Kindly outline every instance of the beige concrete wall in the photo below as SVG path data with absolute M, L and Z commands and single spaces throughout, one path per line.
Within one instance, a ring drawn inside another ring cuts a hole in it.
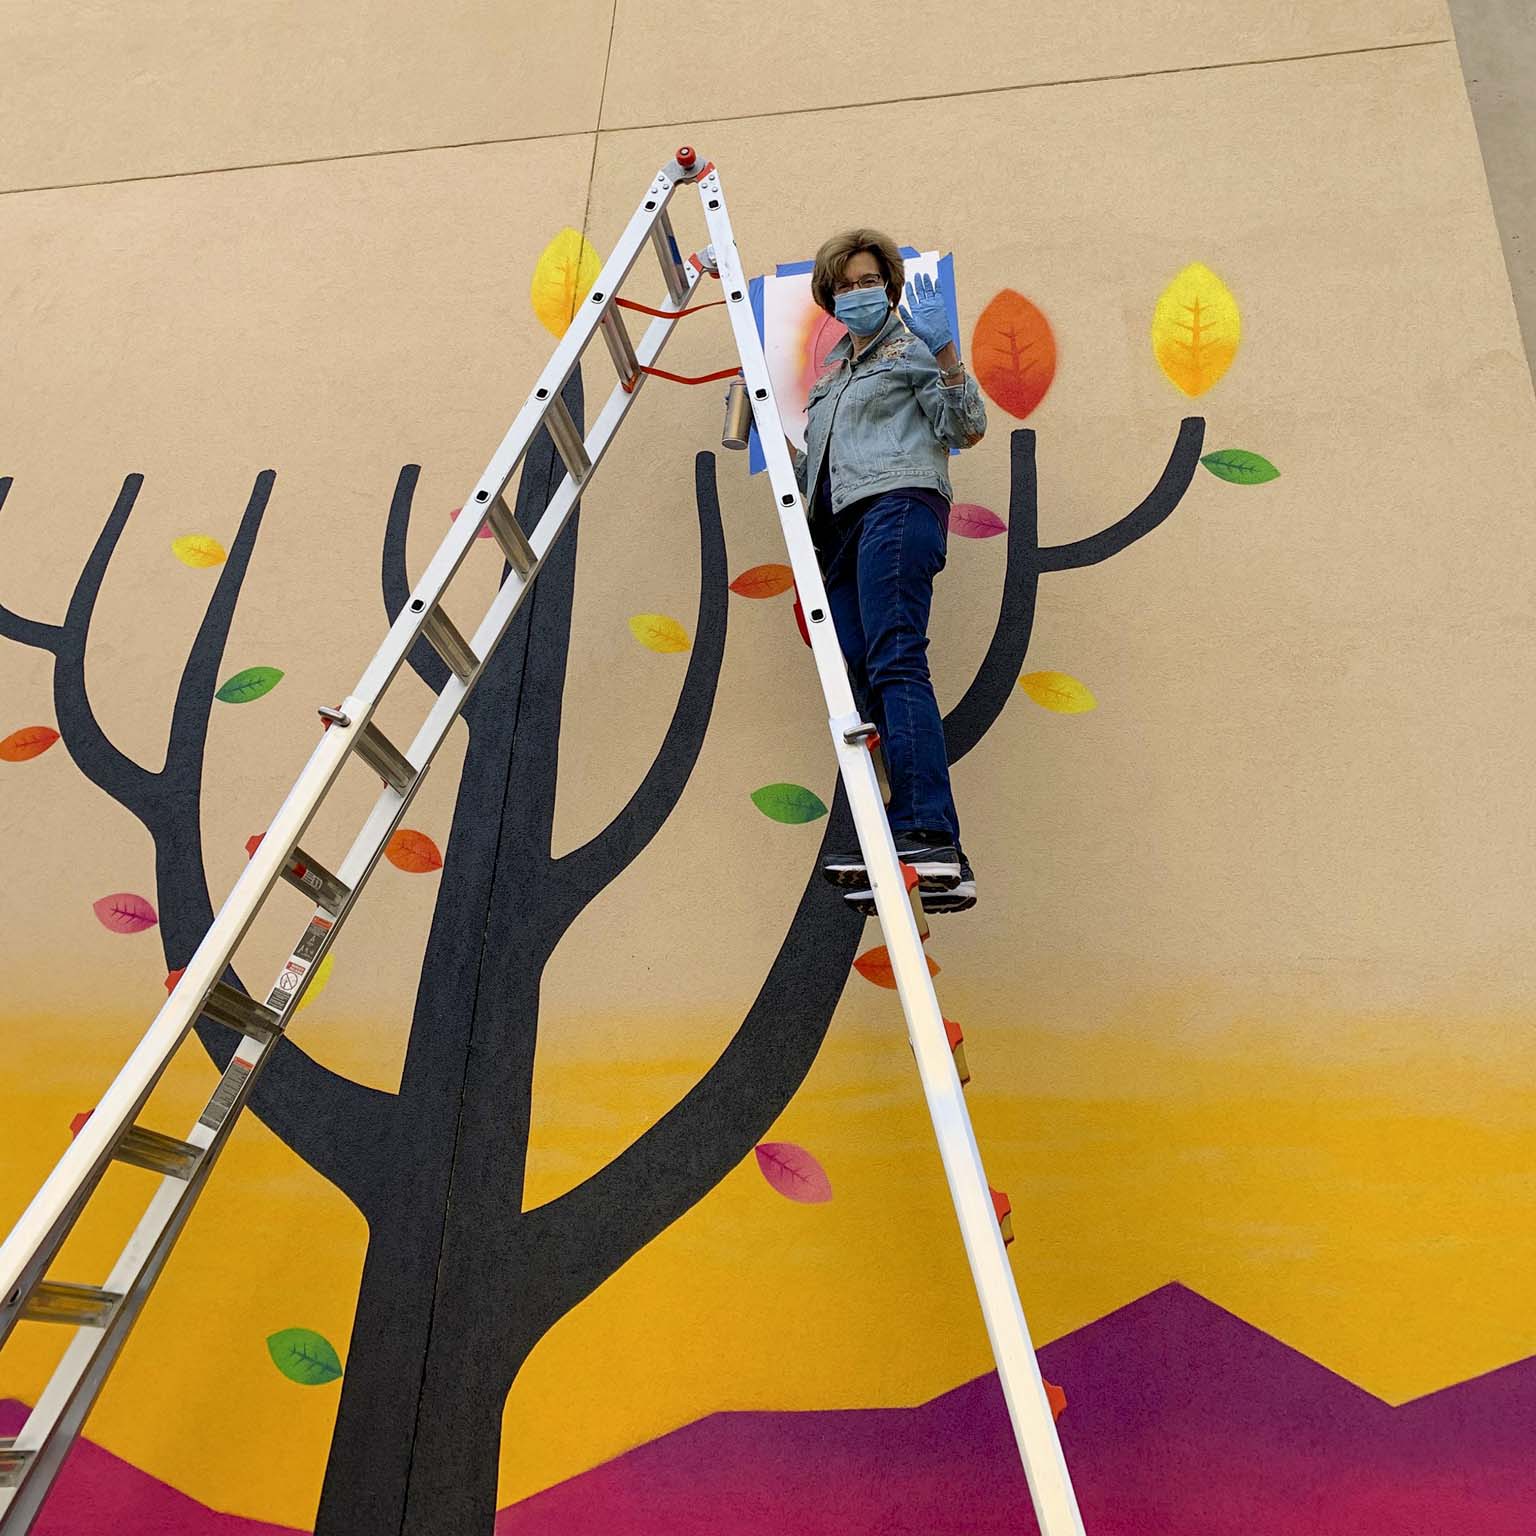
M 848 12 L 802 1 L 773 14 L 721 0 L 689 15 L 586 1 L 572 8 L 272 8 L 217 14 L 169 4 L 69 13 L 7 6 L 8 86 L 0 105 L 0 293 L 4 300 L 0 604 L 57 623 L 127 474 L 145 478 L 96 607 L 85 676 L 101 727 L 124 753 L 157 770 L 178 675 L 219 572 L 178 564 L 171 540 L 206 533 L 230 548 L 257 475 L 277 474 L 219 675 L 261 663 L 285 672 L 267 699 L 213 711 L 199 818 L 215 904 L 314 744 L 314 706 L 343 696 L 384 635 L 379 546 L 402 465 L 418 465 L 408 563 L 420 571 L 554 345 L 528 301 L 539 253 L 566 227 L 606 253 L 656 169 L 684 141 L 718 162 L 747 271 L 809 258 L 830 231 L 859 222 L 955 255 L 963 354 L 992 295 L 1014 288 L 1047 314 L 1060 352 L 1053 388 L 1024 424 L 992 402 L 987 440 L 953 463 L 957 498 L 1010 515 L 1010 431 L 1034 432 L 1042 544 L 1080 539 L 1128 512 L 1159 479 L 1184 416 L 1205 419 L 1205 448 L 1262 452 L 1281 478 L 1238 488 L 1201 469 L 1168 523 L 1105 563 L 1043 577 L 1027 668 L 1070 672 L 1098 696 L 1087 715 L 1052 714 L 1021 691 L 954 779 L 982 902 L 934 933 L 941 999 L 973 1039 L 973 1110 L 993 1180 L 1014 1194 L 1020 1290 L 1041 1342 L 1062 1337 L 1175 1278 L 1390 1403 L 1427 1394 L 1528 1355 L 1529 1196 L 1508 1175 L 1529 1136 L 1530 601 L 1536 412 L 1454 45 L 1443 5 L 977 7 L 892 28 L 874 66 L 847 63 Z M 816 1151 L 837 1193 L 825 1209 L 785 1206 L 746 1161 L 540 1342 L 513 1386 L 498 1463 L 503 1506 L 717 1409 L 914 1404 L 990 1368 L 891 996 L 853 977 L 808 1081 L 772 1134 Z M 644 853 L 587 908 L 543 973 L 526 1204 L 579 1184 L 655 1122 L 725 1048 L 781 946 L 823 830 L 769 822 L 747 796 L 775 779 L 833 792 L 817 688 L 786 603 L 733 600 L 710 732 L 676 811 Z M 272 1369 L 261 1340 L 290 1324 L 323 1331 L 352 1366 L 369 1339 L 351 1333 L 368 1233 L 349 1202 L 254 1122 L 242 1129 L 88 1431 L 122 1458 L 215 1507 L 308 1529 L 323 1487 L 339 1388 L 301 1388 Z M 66 743 L 0 770 L 6 992 L 2 1220 L 12 1219 L 163 997 L 158 933 L 110 934 L 90 909 L 108 891 L 156 892 L 148 836 L 72 763 Z M 553 837 L 557 855 L 600 831 L 657 754 L 687 661 L 636 645 L 627 617 L 662 611 L 694 630 L 700 580 L 693 456 L 718 444 L 720 392 L 650 383 L 583 507 Z M 338 948 L 334 978 L 295 1030 L 314 1059 L 389 1093 L 399 1086 L 439 878 L 384 869 Z M 1158 369 L 1150 334 L 1158 295 L 1197 261 L 1236 296 L 1243 341 L 1227 376 L 1191 400 Z M 936 691 L 952 706 L 981 662 L 995 621 L 1007 541 L 952 539 L 932 629 Z M 729 573 L 783 558 L 764 479 L 716 454 Z M 57 723 L 48 655 L 0 640 L 0 731 Z M 729 362 L 729 333 L 713 311 L 679 332 L 666 365 L 699 373 Z M 449 856 L 461 735 L 411 811 Z M 250 1412 L 282 1427 L 254 1484 L 231 1449 Z M 31 1401 L 50 1355 L 26 1338 L 0 1394 Z M 292 912 L 257 924 L 253 975 L 287 950 Z M 179 1117 L 214 1081 L 196 1060 L 171 1085 Z M 685 250 L 705 240 L 689 189 L 673 205 Z M 359 782 L 326 826 L 333 840 L 368 804 Z M 590 415 L 610 378 L 601 348 L 585 373 Z M 255 1294 L 247 1311 L 196 1312 L 210 1294 Z M 393 709 L 417 719 L 428 695 L 411 681 Z

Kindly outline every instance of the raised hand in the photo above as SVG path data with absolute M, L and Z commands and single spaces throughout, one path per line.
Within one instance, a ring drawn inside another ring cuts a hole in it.
M 900 307 L 899 311 L 903 321 L 913 333 L 919 336 L 934 354 L 953 341 L 947 307 L 942 291 L 926 273 L 920 273 L 905 285 L 908 308 Z

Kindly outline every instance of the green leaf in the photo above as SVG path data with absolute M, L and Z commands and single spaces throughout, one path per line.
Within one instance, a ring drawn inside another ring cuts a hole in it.
M 275 1365 L 288 1378 L 306 1386 L 322 1385 L 338 1378 L 343 1374 L 342 1364 L 336 1351 L 326 1338 L 311 1330 L 300 1328 L 288 1328 L 275 1333 L 266 1339 L 268 1351 Z
M 763 814 L 776 821 L 787 824 L 797 824 L 809 822 L 827 814 L 827 806 L 814 793 L 800 785 L 780 782 L 763 786 L 751 793 L 751 800 Z
M 221 701 L 238 704 L 252 701 L 268 693 L 284 675 L 283 671 L 269 666 L 255 666 L 238 672 L 231 677 L 217 690 L 216 697 Z
M 1271 462 L 1256 453 L 1239 449 L 1226 449 L 1203 455 L 1200 461 L 1208 470 L 1219 478 L 1230 483 L 1246 485 L 1258 484 L 1278 478 L 1279 472 Z

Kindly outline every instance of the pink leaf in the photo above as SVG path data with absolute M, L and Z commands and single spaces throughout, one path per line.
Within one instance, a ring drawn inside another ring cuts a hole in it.
M 961 536 L 971 538 L 988 538 L 1006 532 L 1006 524 L 992 510 L 977 504 L 952 504 L 948 522 L 949 530 Z
M 476 537 L 480 539 L 488 539 L 494 536 L 488 521 L 478 531 Z M 463 509 L 459 507 L 451 510 L 449 516 L 455 522 Z
M 99 921 L 112 932 L 124 934 L 138 933 L 155 925 L 158 919 L 155 909 L 142 896 L 127 892 L 119 892 L 104 897 L 93 903 L 93 909 Z
M 815 1157 L 798 1145 L 785 1142 L 760 1143 L 754 1150 L 761 1172 L 772 1188 L 786 1198 L 804 1203 L 822 1203 L 832 1199 L 832 1189 L 827 1175 Z

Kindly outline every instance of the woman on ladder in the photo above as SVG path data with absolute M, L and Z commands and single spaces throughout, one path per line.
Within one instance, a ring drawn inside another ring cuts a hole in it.
M 806 452 L 789 445 L 856 702 L 879 730 L 891 792 L 888 813 L 899 859 L 916 868 L 924 910 L 933 913 L 967 910 L 976 903 L 975 876 L 962 849 L 942 725 L 927 666 L 927 632 L 934 576 L 944 567 L 951 488 L 947 473 L 948 449 L 969 447 L 982 440 L 987 422 L 979 388 L 960 363 L 943 295 L 925 274 L 906 287 L 906 307 L 901 307 L 905 266 L 896 243 L 878 231 L 861 227 L 831 237 L 817 252 L 811 284 L 815 304 L 847 327 L 809 393 Z M 876 910 L 862 854 L 856 849 L 831 855 L 822 869 L 855 909 L 870 915 Z

